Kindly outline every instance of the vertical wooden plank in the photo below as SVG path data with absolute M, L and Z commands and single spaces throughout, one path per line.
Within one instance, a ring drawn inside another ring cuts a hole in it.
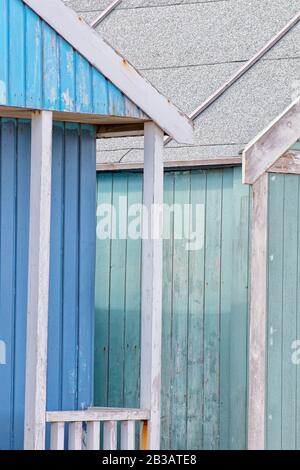
M 231 391 L 231 367 L 230 343 L 233 338 L 231 338 L 231 328 L 233 301 L 233 277 L 234 273 L 233 268 L 233 241 L 234 229 L 233 225 L 235 220 L 234 213 L 234 208 L 240 204 L 240 198 L 235 205 L 233 190 L 233 169 L 223 169 L 223 176 L 222 201 L 222 223 L 221 246 L 221 290 L 220 297 L 221 307 L 220 330 L 220 433 L 220 449 L 225 450 L 230 448 L 230 442 L 231 438 L 230 433 L 231 401 L 230 397 Z
M 68 446 L 68 450 L 73 451 L 77 451 L 82 450 L 82 423 L 80 422 L 69 423 L 69 431 Z
M 64 209 L 63 207 L 64 193 L 64 136 L 65 132 L 64 123 L 59 123 L 55 122 L 53 128 L 52 192 L 51 209 L 51 248 L 50 271 L 49 300 L 48 345 L 48 386 L 47 411 L 62 410 L 62 373 L 63 369 L 62 358 L 63 332 L 63 254 Z
M 76 94 L 75 85 L 75 54 L 73 48 L 64 40 L 60 36 L 59 41 L 59 58 L 60 80 L 60 111 L 66 111 L 73 112 L 75 109 L 75 92 Z
M 16 202 L 15 198 L 16 190 L 16 148 L 17 128 L 16 121 L 12 119 L 8 120 L 1 119 L 0 182 L 0 257 L 1 261 L 0 268 L 0 322 L 1 340 L 4 341 L 6 352 L 6 363 L 1 365 L 1 382 L 4 388 L 1 390 L 0 411 L 1 420 L 0 433 L 0 439 L 4 448 L 11 449 L 13 443 L 12 428 L 14 409 L 13 391 L 14 385 L 15 312 L 14 298 L 15 286 L 15 264 L 16 260 L 15 256 Z
M 267 388 L 266 392 L 267 396 L 266 415 L 266 449 L 280 450 L 282 442 L 282 368 L 281 364 L 282 358 L 282 325 L 283 303 L 283 289 L 282 276 L 283 272 L 284 220 L 284 195 L 285 179 L 284 175 L 269 174 L 269 199 L 270 203 L 269 207 L 268 248 L 268 302 L 267 355 L 268 359 L 267 376 Z M 276 224 L 276 230 L 273 229 Z
M 25 105 L 25 46 L 24 42 L 25 36 L 25 31 L 24 4 L 18 0 L 10 0 L 9 3 L 9 79 L 9 104 L 12 106 L 19 106 L 21 107 Z
M 95 228 L 96 206 L 96 142 L 95 127 L 87 125 L 81 125 L 80 150 L 80 171 L 79 187 L 85 189 L 80 191 L 80 201 L 79 214 L 80 223 L 79 232 L 80 236 L 79 255 L 79 302 L 78 357 L 78 403 L 79 409 L 85 409 L 93 404 L 93 374 L 94 336 L 95 268 L 96 238 Z
M 96 263 L 95 310 L 95 406 L 108 406 L 108 383 L 109 379 L 108 375 L 109 365 L 108 359 L 109 347 L 109 325 L 110 287 L 110 270 L 111 248 L 111 228 L 112 212 L 111 208 L 113 187 L 112 182 L 112 174 L 103 173 L 105 174 L 97 173 L 97 235 Z M 101 233 L 102 230 L 101 225 L 105 216 L 107 221 L 104 228 L 105 232 L 105 240 Z
M 103 450 L 116 450 L 117 448 L 117 423 L 113 421 L 109 421 L 104 423 L 104 427 L 103 434 L 104 438 L 103 443 Z
M 63 423 L 52 423 L 51 426 L 51 434 L 50 449 L 54 451 L 60 451 L 64 450 L 64 435 L 65 423 L 61 422 Z
M 141 239 L 132 239 L 131 230 L 128 234 L 126 253 L 126 274 L 125 297 L 125 320 L 124 343 L 124 406 L 127 408 L 135 408 L 139 406 L 140 361 L 140 328 L 141 306 Z M 127 231 L 132 227 L 136 226 L 135 222 L 140 216 L 140 223 L 137 228 L 141 233 L 142 221 L 142 210 L 135 212 L 142 203 L 142 187 L 143 183 L 142 174 L 133 173 L 128 175 L 128 207 L 131 212 L 128 213 L 128 224 Z
M 282 450 L 295 450 L 296 444 L 296 400 L 297 398 L 296 367 L 291 358 L 292 345 L 296 338 L 297 324 L 297 268 L 298 218 L 299 214 L 298 210 L 299 188 L 299 177 L 292 175 L 285 175 L 284 214 L 284 253 L 283 288 L 283 321 L 282 326 L 283 330 L 282 359 Z
M 3 105 L 7 104 L 8 100 L 8 0 L 0 0 L 0 9 L 1 13 L 0 18 L 0 104 Z
M 108 111 L 109 115 L 122 116 L 125 114 L 125 101 L 124 96 L 121 91 L 117 88 L 116 89 L 115 85 L 110 82 L 108 82 L 108 103 L 109 107 Z
M 79 223 L 79 177 L 80 163 L 79 128 L 79 124 L 65 123 L 65 153 L 64 184 L 64 253 L 63 276 L 63 351 L 62 356 L 63 360 L 62 373 L 62 405 L 63 409 L 78 409 L 78 398 L 77 394 L 78 378 L 78 335 L 79 307 L 78 303 L 79 295 L 79 235 L 78 231 Z
M 118 215 L 117 220 L 117 232 L 111 246 L 111 276 L 110 299 L 109 350 L 109 406 L 116 407 L 123 406 L 124 400 L 124 343 L 125 321 L 125 292 L 126 270 L 126 248 L 127 244 L 126 240 L 127 230 L 127 175 L 119 174 L 113 175 L 113 206 Z M 119 231 L 122 227 L 123 222 L 123 234 Z
M 81 55 L 76 52 L 76 89 L 76 111 L 83 113 L 92 113 L 92 78 L 91 65 Z
M 263 174 L 253 186 L 252 227 L 251 275 L 250 325 L 249 356 L 249 393 L 248 416 L 248 448 L 251 450 L 261 450 L 265 448 L 265 393 L 266 385 L 265 381 L 266 377 L 266 327 L 267 305 L 267 242 L 268 220 L 268 174 Z
M 171 415 L 173 360 L 172 340 L 173 296 L 172 288 L 173 284 L 173 250 L 174 242 L 173 238 L 174 234 L 174 212 L 171 211 L 167 214 L 165 210 L 164 217 L 164 239 L 163 262 L 163 299 L 162 308 L 163 312 L 162 351 L 162 374 L 161 419 L 161 448 L 167 450 L 171 449 Z M 164 203 L 170 207 L 174 205 L 174 172 L 166 172 L 164 182 Z
M 220 278 L 221 270 L 221 235 L 222 213 L 222 170 L 218 170 L 207 174 L 207 195 L 206 218 L 206 252 L 205 283 L 206 287 L 205 294 L 204 341 L 204 438 L 203 445 L 206 450 L 218 449 L 219 445 L 219 414 L 220 398 L 219 394 L 220 388 L 220 297 L 221 280 Z
M 17 141 L 16 145 L 17 159 L 16 215 L 16 274 L 15 297 L 15 344 L 14 353 L 15 357 L 14 372 L 14 409 L 13 430 L 14 436 L 13 449 L 23 449 L 24 417 L 25 370 L 26 340 L 26 323 L 27 301 L 28 259 L 29 225 L 29 204 L 30 182 L 30 144 L 31 125 L 30 121 L 18 121 L 17 130 Z
M 92 80 L 93 102 L 93 112 L 96 114 L 104 115 L 108 114 L 108 83 L 106 78 L 97 70 L 94 67 L 92 70 Z
M 230 326 L 230 336 L 228 339 L 230 350 L 230 433 L 229 449 L 237 450 L 246 448 L 247 444 L 246 430 L 247 424 L 247 395 L 248 377 L 247 373 L 248 365 L 248 354 L 247 350 L 248 336 L 248 280 L 249 236 L 249 209 L 250 205 L 249 196 L 249 186 L 242 184 L 242 176 L 240 167 L 233 170 L 233 213 L 232 226 L 233 230 L 232 237 L 233 250 L 231 267 L 233 275 L 233 285 L 231 315 Z
M 100 422 L 91 422 L 87 423 L 87 450 L 99 450 L 100 446 Z
M 42 25 L 43 47 L 43 107 L 49 110 L 58 109 L 59 107 L 59 58 L 58 37 L 54 30 L 47 25 L 44 21 Z
M 205 255 L 204 251 L 205 217 L 206 195 L 206 183 L 207 177 L 205 172 L 199 171 L 193 171 L 191 174 L 191 190 L 190 200 L 191 206 L 190 229 L 190 236 L 195 231 L 201 242 L 198 247 L 189 252 L 189 306 L 188 329 L 188 355 L 187 370 L 188 374 L 187 395 L 187 449 L 197 450 L 202 448 L 203 438 L 203 378 L 204 316 L 204 267 Z
M 127 421 L 121 423 L 121 450 L 135 450 L 135 421 Z
M 182 216 L 175 215 L 174 224 L 174 248 L 173 271 L 173 306 L 172 341 L 173 354 L 172 399 L 171 444 L 172 448 L 177 449 L 182 449 L 186 448 L 187 442 L 187 382 L 188 378 L 187 374 L 188 364 L 188 321 L 189 299 L 189 253 L 185 246 L 187 242 L 184 237 L 183 229 L 190 226 L 190 213 L 189 209 L 184 212 L 185 206 L 189 204 L 190 200 L 190 172 L 178 172 L 175 174 L 174 191 L 174 203 L 179 206 L 182 212 Z
M 156 450 L 160 448 L 161 391 L 161 350 L 162 328 L 162 273 L 163 255 L 162 232 L 163 228 L 161 215 L 152 211 L 152 205 L 161 206 L 163 199 L 163 132 L 153 122 L 145 124 L 144 189 L 144 205 L 148 212 L 143 214 L 143 228 L 149 227 L 153 228 L 153 235 L 158 238 L 152 237 L 143 240 L 142 265 L 142 311 L 141 334 L 141 408 L 150 409 L 150 422 L 149 449 Z
M 30 9 L 26 7 L 25 12 L 25 39 L 26 81 L 26 106 L 39 109 L 42 108 L 42 27 L 40 18 Z
M 31 334 L 27 336 L 26 361 L 25 419 L 25 428 L 24 449 L 35 450 L 43 449 L 45 445 L 45 421 L 46 399 L 47 365 L 48 304 L 49 296 L 50 232 L 51 202 L 51 173 L 52 151 L 52 113 L 45 111 L 33 113 L 32 118 L 31 161 L 30 206 L 29 263 L 27 329 Z

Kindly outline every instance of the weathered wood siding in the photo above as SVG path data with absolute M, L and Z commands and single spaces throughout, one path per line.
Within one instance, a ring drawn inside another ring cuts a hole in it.
M 92 404 L 93 393 L 93 366 L 94 285 L 93 278 L 95 254 L 95 133 L 94 127 L 71 124 L 55 123 L 53 141 L 53 185 L 51 233 L 51 252 L 48 375 L 48 410 L 65 410 L 80 409 Z M 0 124 L 0 340 L 6 351 L 5 361 L 0 360 L 0 449 L 23 448 L 25 366 L 27 294 L 29 187 L 30 169 L 30 121 L 1 119 Z
M 109 81 L 62 38 L 44 21 L 20 0 L 0 0 L 0 105 L 69 112 L 73 112 L 106 115 L 141 117 L 141 111 L 132 103 Z
M 300 243 L 299 220 L 300 198 L 300 181 L 299 176 L 291 175 L 269 174 L 269 249 L 268 300 L 267 349 L 268 353 L 266 421 L 266 440 L 268 449 L 300 449 L 300 322 L 299 296 L 300 292 L 300 260 L 299 255 Z
M 241 168 L 230 169 L 167 172 L 165 176 L 165 202 L 169 204 L 203 204 L 205 216 L 201 228 L 204 232 L 204 246 L 198 251 L 186 251 L 186 241 L 174 239 L 174 216 L 171 221 L 171 239 L 164 242 L 163 344 L 162 431 L 162 447 L 174 449 L 244 449 L 246 444 L 248 297 L 249 187 L 241 185 Z M 126 239 L 126 226 L 125 222 L 125 237 L 112 240 L 97 240 L 96 285 L 95 387 L 95 403 L 100 406 L 120 406 L 133 407 L 139 404 L 140 345 L 141 261 L 141 241 Z M 142 174 L 126 172 L 122 173 L 98 173 L 98 203 L 114 203 L 117 214 L 120 210 L 128 223 L 126 210 L 118 208 L 119 196 L 128 197 L 127 207 L 142 200 Z M 195 211 L 189 229 L 195 230 Z

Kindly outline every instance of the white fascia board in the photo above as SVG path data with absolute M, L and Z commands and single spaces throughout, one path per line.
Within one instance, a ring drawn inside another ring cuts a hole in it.
M 262 174 L 270 169 L 270 167 L 300 138 L 300 96 L 287 107 L 284 112 L 280 115 L 264 130 L 253 140 L 248 144 L 243 153 L 243 182 L 247 184 L 254 184 Z

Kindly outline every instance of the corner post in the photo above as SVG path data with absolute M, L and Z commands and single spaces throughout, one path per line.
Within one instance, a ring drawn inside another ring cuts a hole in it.
M 164 133 L 154 122 L 145 123 L 144 186 L 144 195 L 142 269 L 142 287 L 141 354 L 141 408 L 150 410 L 150 421 L 146 428 L 146 437 L 144 428 L 142 432 L 143 436 L 143 447 L 153 450 L 160 450 L 161 392 L 161 348 L 162 326 L 162 275 L 163 253 L 163 217 L 162 213 L 163 205 L 163 179 L 164 175 L 163 164 L 163 145 Z
M 265 450 L 265 421 L 266 367 L 266 333 L 267 311 L 267 280 L 268 272 L 267 268 L 268 244 L 268 173 L 264 173 L 253 185 L 252 233 L 251 262 L 251 283 L 250 316 L 249 362 L 249 399 L 248 422 L 248 450 Z
M 26 373 L 25 400 L 25 427 L 24 446 L 25 450 L 43 450 L 45 446 L 45 432 L 47 373 L 48 309 L 50 258 L 50 235 L 52 148 L 52 113 L 47 111 L 41 111 L 32 113 L 31 148 L 31 172 L 30 195 L 29 250 L 28 293 L 27 322 Z

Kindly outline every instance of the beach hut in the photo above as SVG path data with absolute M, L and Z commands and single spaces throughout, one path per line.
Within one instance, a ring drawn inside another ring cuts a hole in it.
M 162 154 L 164 133 L 187 145 L 192 142 L 193 130 L 191 122 L 167 99 L 160 94 L 117 52 L 60 0 L 0 0 L 0 7 L 0 323 L 0 448 L 44 449 L 47 441 L 46 429 L 49 422 L 50 436 L 48 443 L 52 449 L 99 449 L 100 422 L 103 422 L 103 449 L 113 449 L 117 447 L 118 422 L 121 422 L 121 447 L 126 450 L 135 447 L 135 422 L 142 422 L 141 447 L 155 449 L 160 447 L 160 403 L 162 244 L 160 239 L 143 241 L 141 376 L 141 400 L 138 409 L 93 409 L 93 353 L 96 186 L 96 136 L 134 135 L 143 133 L 145 137 L 144 204 L 149 209 L 152 203 L 162 203 L 163 183 L 163 167 Z M 154 211 L 148 211 L 149 223 L 158 226 L 160 220 Z
M 252 186 L 253 200 L 252 204 L 251 269 L 249 364 L 248 448 L 253 449 L 299 449 L 299 356 L 300 352 L 299 329 L 299 179 L 300 172 L 299 159 L 300 117 L 300 99 L 298 98 L 247 146 L 243 154 L 243 182 Z

